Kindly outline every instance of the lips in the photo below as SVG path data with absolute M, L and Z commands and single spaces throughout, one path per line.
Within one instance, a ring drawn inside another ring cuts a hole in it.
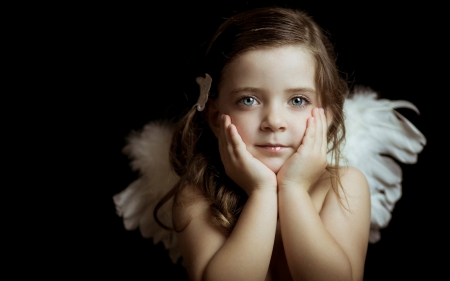
M 274 153 L 283 151 L 287 149 L 289 147 L 279 144 L 266 144 L 264 145 L 256 145 L 256 146 L 265 150 L 269 152 L 274 152 Z

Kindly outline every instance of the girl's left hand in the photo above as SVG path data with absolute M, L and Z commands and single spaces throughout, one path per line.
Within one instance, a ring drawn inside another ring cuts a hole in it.
M 301 186 L 308 189 L 313 185 L 323 172 L 327 165 L 327 122 L 323 108 L 314 108 L 312 111 L 312 117 L 309 118 L 307 122 L 307 127 L 302 142 L 295 153 L 284 163 L 277 175 L 278 188 L 293 187 Z

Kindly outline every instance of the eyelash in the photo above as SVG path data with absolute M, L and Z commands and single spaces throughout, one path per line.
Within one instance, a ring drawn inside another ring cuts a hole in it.
M 242 105 L 245 106 L 251 106 L 249 105 L 244 104 L 244 100 L 250 98 L 252 98 L 256 103 L 257 99 L 255 97 L 251 96 L 243 96 L 240 98 L 239 99 L 237 103 Z
M 296 107 L 301 108 L 305 107 L 310 104 L 310 102 L 308 98 L 304 96 L 296 96 L 292 98 L 291 98 L 289 102 L 292 106 Z M 237 103 L 247 107 L 250 106 L 254 105 L 255 104 L 248 105 L 244 104 L 244 100 L 250 98 L 251 98 L 255 101 L 253 102 L 257 102 L 257 99 L 253 96 L 244 96 L 240 98 L 239 99 Z M 293 100 L 299 98 L 303 100 L 303 101 L 302 105 L 297 106 L 293 104 Z
M 297 96 L 293 97 L 290 101 L 291 103 L 294 99 L 299 98 L 301 98 L 303 101 L 302 105 L 298 106 L 293 105 L 293 106 L 301 108 L 305 107 L 311 103 L 309 99 L 307 97 L 303 96 Z

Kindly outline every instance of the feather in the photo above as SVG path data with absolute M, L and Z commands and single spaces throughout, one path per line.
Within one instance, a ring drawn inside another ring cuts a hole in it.
M 378 95 L 372 89 L 359 87 L 355 89 L 352 95 L 346 99 L 344 106 L 345 124 L 347 131 L 346 139 L 341 148 L 343 156 L 347 164 L 356 167 L 362 171 L 367 178 L 371 191 L 372 214 L 371 223 L 370 242 L 375 243 L 380 240 L 380 230 L 386 227 L 391 219 L 391 215 L 396 202 L 402 197 L 402 169 L 393 159 L 406 164 L 413 164 L 417 162 L 418 155 L 426 144 L 426 138 L 415 126 L 395 109 L 400 108 L 408 108 L 419 114 L 419 110 L 411 103 L 407 101 L 393 101 L 385 99 L 378 99 Z
M 173 131 L 173 125 L 168 122 L 157 121 L 146 124 L 142 130 L 138 132 L 132 132 L 127 139 L 127 143 L 122 151 L 131 159 L 130 164 L 132 170 L 138 171 L 141 176 L 130 184 L 122 191 L 112 197 L 116 208 L 117 215 L 123 218 L 124 227 L 128 230 L 134 230 L 139 228 L 141 235 L 145 238 L 152 238 L 154 244 L 162 242 L 167 250 L 173 263 L 177 262 L 181 255 L 177 245 L 177 240 L 174 231 L 167 230 L 161 227 L 155 220 L 153 216 L 153 211 L 156 205 L 159 201 L 178 181 L 178 177 L 171 168 L 169 160 L 169 152 Z M 171 204 L 172 198 L 162 206 L 158 213 L 158 217 L 162 223 L 172 228 Z

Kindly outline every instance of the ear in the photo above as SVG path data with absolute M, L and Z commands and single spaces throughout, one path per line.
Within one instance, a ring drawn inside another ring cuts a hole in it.
M 215 100 L 210 99 L 207 103 L 207 108 L 206 112 L 207 116 L 206 117 L 208 124 L 215 135 L 217 139 L 219 135 L 220 125 L 220 114 Z

